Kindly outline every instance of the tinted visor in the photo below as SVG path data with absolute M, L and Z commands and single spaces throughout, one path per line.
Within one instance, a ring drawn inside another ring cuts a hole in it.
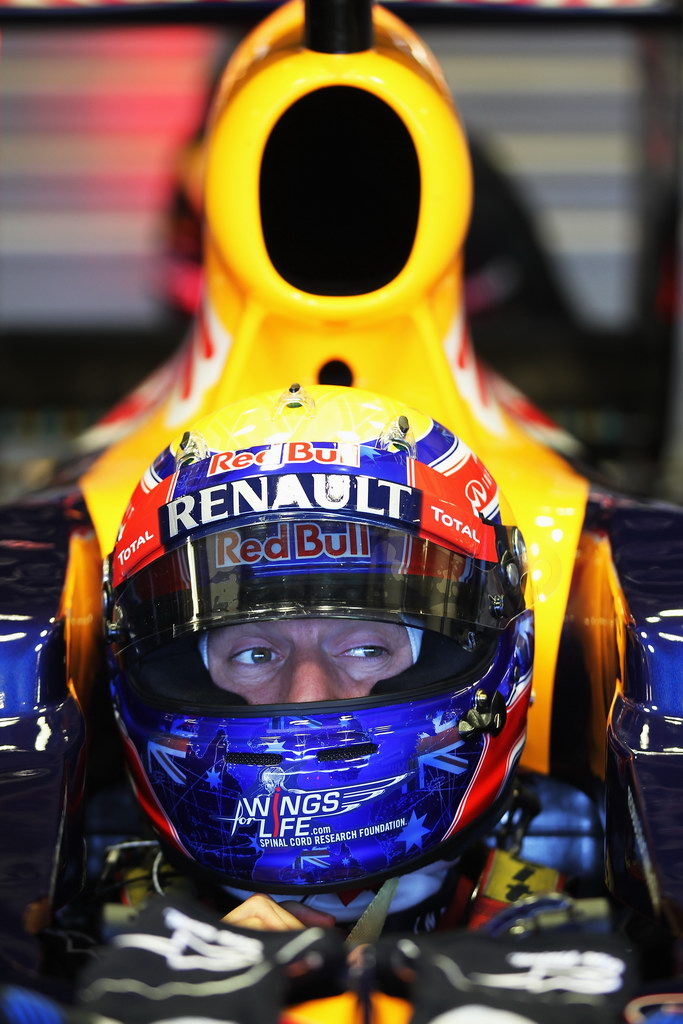
M 344 520 L 309 520 L 294 517 L 246 525 L 190 540 L 144 567 L 115 591 L 113 612 L 120 638 L 119 651 L 132 647 L 139 655 L 188 632 L 260 619 L 304 616 L 366 618 L 412 624 L 455 638 L 462 634 L 463 625 L 501 629 L 525 609 L 524 576 L 513 552 L 511 530 L 495 526 L 499 561 L 494 563 L 467 556 L 405 531 Z

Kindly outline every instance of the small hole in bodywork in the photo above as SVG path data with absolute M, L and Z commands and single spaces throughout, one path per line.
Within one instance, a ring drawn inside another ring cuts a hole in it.
M 353 374 L 351 369 L 344 360 L 333 359 L 324 364 L 320 369 L 318 375 L 318 384 L 331 385 L 349 387 L 353 385 Z

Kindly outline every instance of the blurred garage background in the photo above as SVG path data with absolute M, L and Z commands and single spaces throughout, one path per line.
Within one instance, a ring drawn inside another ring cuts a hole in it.
M 480 355 L 580 440 L 585 461 L 628 490 L 683 499 L 683 417 L 677 412 L 681 391 L 679 294 L 680 258 L 681 29 L 675 3 L 629 4 L 606 13 L 595 0 L 587 9 L 518 17 L 503 8 L 455 16 L 444 4 L 394 4 L 432 47 L 442 64 L 473 145 L 477 198 L 467 256 L 467 295 L 475 339 Z M 217 68 L 267 4 L 236 4 L 232 15 L 178 24 L 32 17 L 5 7 L 0 75 L 0 319 L 0 499 L 42 482 L 73 440 L 180 344 L 187 320 L 168 300 L 169 252 L 195 243 L 177 188 L 187 146 L 201 127 Z

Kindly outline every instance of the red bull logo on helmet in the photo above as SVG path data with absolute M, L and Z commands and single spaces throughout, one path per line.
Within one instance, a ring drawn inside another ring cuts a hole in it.
M 296 464 L 315 462 L 325 465 L 337 465 L 351 467 L 360 467 L 360 445 L 348 443 L 324 446 L 305 441 L 297 441 L 270 445 L 259 450 L 246 449 L 217 453 L 212 456 L 206 473 L 207 477 L 229 472 L 247 469 L 253 466 L 264 470 L 281 468 L 288 464 Z
M 359 523 L 346 523 L 341 530 L 327 531 L 319 524 L 314 522 L 300 522 L 280 525 L 276 534 L 264 540 L 253 536 L 244 536 L 239 529 L 225 531 L 216 537 L 216 565 L 221 568 L 255 564 L 265 561 L 270 562 L 313 559 L 368 558 L 370 554 L 370 540 L 368 527 Z

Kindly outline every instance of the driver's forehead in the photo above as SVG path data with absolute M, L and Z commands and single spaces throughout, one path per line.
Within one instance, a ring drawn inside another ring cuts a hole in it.
M 308 619 L 292 619 L 270 620 L 222 627 L 212 632 L 211 637 L 214 643 L 223 643 L 248 637 L 271 639 L 284 638 L 294 642 L 307 643 L 314 642 L 321 644 L 338 640 L 381 641 L 397 646 L 410 645 L 406 628 L 399 624 L 357 619 Z

